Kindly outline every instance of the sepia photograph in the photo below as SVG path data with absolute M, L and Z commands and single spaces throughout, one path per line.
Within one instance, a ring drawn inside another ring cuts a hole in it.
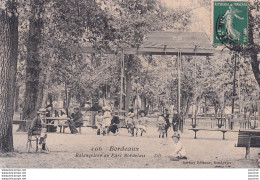
M 0 167 L 3 179 L 17 174 L 19 180 L 25 179 L 25 169 L 110 168 L 180 168 L 235 169 L 240 168 L 259 169 L 260 163 L 260 1 L 254 0 L 79 0 L 0 0 Z

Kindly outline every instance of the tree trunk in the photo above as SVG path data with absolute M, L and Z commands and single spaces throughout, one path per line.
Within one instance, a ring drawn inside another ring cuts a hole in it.
M 257 56 L 259 52 L 258 51 L 258 50 L 253 47 L 255 45 L 254 40 L 254 32 L 255 24 L 254 26 L 255 19 L 253 18 L 251 10 L 253 8 L 249 8 L 248 17 L 249 15 L 248 33 L 248 37 L 249 45 L 253 48 L 248 52 L 250 53 L 251 63 L 252 69 L 256 80 L 259 86 L 260 86 L 260 68 L 259 70 L 260 61 L 258 61 Z M 256 25 L 257 26 L 258 26 L 257 22 Z
M 16 2 L 13 0 L 8 1 L 7 10 L 0 9 L 0 69 L 0 80 L 1 78 L 0 85 L 0 152 L 11 152 L 14 150 L 13 145 L 12 124 L 14 111 L 14 103 L 16 78 L 17 66 L 18 44 L 18 20 L 16 6 Z
M 187 99 L 186 103 L 185 114 L 183 115 L 187 115 L 189 111 L 190 105 L 190 96 L 188 96 Z
M 37 110 L 37 109 L 41 108 L 44 94 L 44 88 L 45 80 L 45 76 L 43 71 L 41 71 L 39 75 L 39 79 L 38 88 L 37 100 L 35 109 Z
M 43 85 L 42 86 L 42 94 L 41 98 L 42 100 L 41 104 L 41 108 L 45 108 L 46 106 L 47 100 L 50 99 L 50 105 L 53 106 L 52 103 L 52 95 L 49 94 L 50 79 L 51 73 L 51 67 L 52 63 L 49 59 L 50 62 L 47 62 L 48 64 L 46 69 L 47 73 L 46 71 L 45 81 Z
M 31 3 L 31 16 L 29 19 L 29 35 L 27 45 L 27 56 L 26 79 L 25 98 L 24 102 L 23 115 L 23 119 L 32 118 L 36 116 L 37 106 L 38 91 L 39 83 L 39 75 L 41 71 L 40 62 L 40 58 L 39 60 L 40 55 L 39 51 L 42 37 L 43 21 L 42 16 L 43 18 L 44 8 L 44 0 L 32 0 Z M 26 131 L 25 124 L 25 123 L 19 125 L 19 131 Z
M 14 107 L 14 111 L 17 112 L 18 112 L 19 106 L 19 93 L 20 89 L 17 85 L 15 88 L 15 96 Z
M 257 56 L 258 52 L 255 50 L 251 50 L 250 52 L 251 64 L 254 75 L 257 82 L 260 88 L 260 72 L 259 67 L 260 63 L 257 58 Z
M 134 58 L 133 55 L 129 55 L 127 58 L 127 62 L 126 65 L 127 63 L 126 69 L 127 67 L 126 78 L 126 90 L 125 105 L 125 110 L 127 114 L 129 110 L 129 107 L 132 95 L 132 76 L 130 71 L 131 63 L 132 63 Z
M 141 110 L 144 110 L 145 112 L 146 108 L 146 99 L 144 95 L 141 95 Z

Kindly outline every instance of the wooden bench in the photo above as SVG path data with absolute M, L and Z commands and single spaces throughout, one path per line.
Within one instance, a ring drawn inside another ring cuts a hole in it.
M 260 130 L 240 130 L 238 133 L 238 142 L 236 146 L 237 147 L 245 147 L 246 149 L 246 153 L 245 158 L 249 157 L 250 153 L 250 148 L 252 147 L 256 148 L 260 148 Z
M 27 120 L 21 120 L 13 119 L 13 124 L 19 124 L 23 122 L 27 122 Z
M 83 125 L 79 127 L 77 127 L 79 130 L 80 135 L 81 133 L 81 128 L 84 127 L 90 127 L 94 128 L 97 126 L 85 125 L 84 126 L 84 122 L 87 121 L 87 122 L 90 120 L 83 120 Z M 65 128 L 70 127 L 67 125 L 58 125 L 60 128 L 60 133 L 63 132 L 64 133 L 65 132 Z
M 223 133 L 223 135 L 222 139 L 225 140 L 225 133 L 228 132 L 236 132 L 238 131 L 233 131 L 225 129 L 209 129 L 195 128 L 190 128 L 192 129 L 188 129 L 194 131 L 195 134 L 194 139 L 197 139 L 197 131 L 218 131 Z

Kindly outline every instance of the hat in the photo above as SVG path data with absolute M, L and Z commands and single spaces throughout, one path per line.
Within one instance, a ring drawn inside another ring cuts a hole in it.
M 117 111 L 112 112 L 116 115 L 118 115 L 120 113 Z
M 129 112 L 127 115 L 127 117 L 131 118 L 134 117 L 134 113 Z
M 176 134 L 171 137 L 172 138 L 176 137 L 176 138 L 180 139 L 180 135 L 178 134 Z
M 99 108 L 98 113 L 102 112 L 103 114 L 103 110 L 101 108 L 100 110 Z
M 144 110 L 140 110 L 138 114 L 141 115 L 143 112 L 146 117 L 146 112 Z
M 41 108 L 36 112 L 39 114 L 46 114 L 46 109 L 45 108 Z
M 49 104 L 45 107 L 47 108 L 52 107 L 52 106 L 53 105 Z

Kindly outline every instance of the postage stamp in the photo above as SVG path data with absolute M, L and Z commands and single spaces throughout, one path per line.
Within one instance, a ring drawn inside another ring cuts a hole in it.
M 213 44 L 247 44 L 248 40 L 248 2 L 246 1 L 214 1 L 213 4 L 213 38 Z

